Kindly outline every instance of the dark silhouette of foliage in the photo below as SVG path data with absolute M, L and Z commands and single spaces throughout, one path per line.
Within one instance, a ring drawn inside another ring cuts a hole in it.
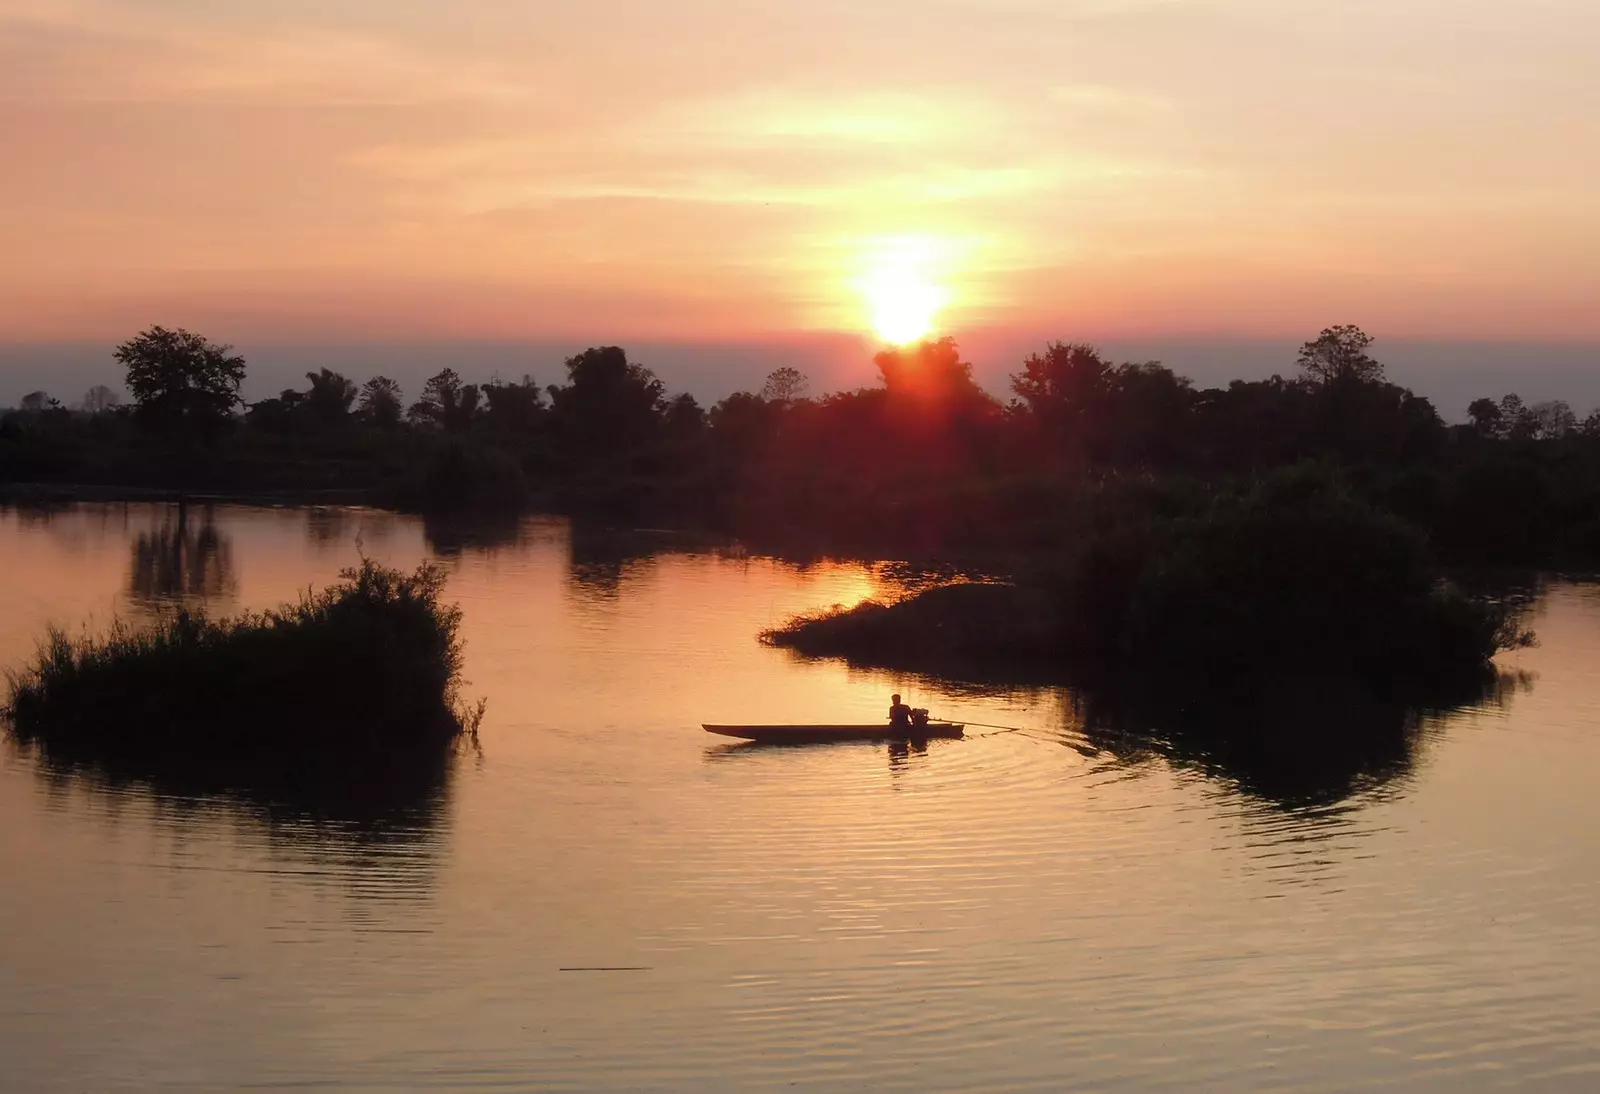
M 184 609 L 141 631 L 116 623 L 107 636 L 76 638 L 51 630 L 32 666 L 10 676 L 10 733 L 54 763 L 85 766 L 213 791 L 240 790 L 293 797 L 320 784 L 344 789 L 432 768 L 441 751 L 464 732 L 474 732 L 481 712 L 463 708 L 458 692 L 461 666 L 460 609 L 442 603 L 443 571 L 426 565 L 410 576 L 366 561 L 328 589 L 271 611 L 216 621 Z
M 469 427 L 478 414 L 481 397 L 479 385 L 464 384 L 454 370 L 445 368 L 426 381 L 421 398 L 410 408 L 408 415 L 413 422 L 434 426 L 450 432 L 461 432 Z
M 1095 417 L 1108 397 L 1112 368 L 1094 347 L 1086 344 L 1051 342 L 1042 354 L 1032 354 L 1025 360 L 1023 371 L 1010 377 L 1012 388 L 1032 415 L 1042 433 L 1059 443 L 1070 443 L 1085 449 L 1084 439 L 1092 434 Z
M 862 663 L 984 678 L 999 668 L 1025 669 L 1059 680 L 1147 669 L 1208 686 L 1270 669 L 1404 687 L 1481 675 L 1494 652 L 1531 641 L 1508 608 L 1470 599 L 1442 584 L 1417 530 L 1353 497 L 1342 483 L 1321 473 L 1291 472 L 1268 477 L 1241 492 L 1218 492 L 1190 511 L 1162 515 L 1146 507 L 1105 509 L 1046 566 L 1021 574 L 1014 583 L 939 587 L 891 606 L 868 603 L 849 610 L 799 618 L 764 635 L 765 640 L 813 656 L 840 656 Z
M 1109 365 L 1095 348 L 1083 343 L 1051 343 L 1042 354 L 1029 355 L 1022 372 L 1012 375 L 1011 385 L 1027 414 L 1028 421 L 1052 455 L 1077 462 L 1109 463 L 1121 466 L 1162 466 L 1178 461 L 1189 438 L 1187 426 L 1195 396 L 1190 383 L 1155 361 Z
M 796 368 L 785 366 L 772 371 L 765 380 L 760 393 L 761 398 L 770 403 L 790 404 L 806 397 L 809 387 L 809 379 Z
M 369 423 L 382 429 L 391 429 L 399 425 L 403 414 L 402 390 L 399 384 L 389 377 L 379 375 L 371 378 L 362 386 L 359 398 L 359 413 Z
M 1535 404 L 1527 412 L 1531 419 L 1531 435 L 1538 439 L 1556 440 L 1578 431 L 1579 424 L 1575 414 L 1566 402 L 1559 400 L 1553 400 Z
M 126 386 L 135 398 L 138 417 L 155 428 L 168 434 L 195 436 L 207 434 L 226 421 L 240 401 L 240 389 L 245 373 L 244 357 L 232 354 L 230 346 L 214 344 L 201 336 L 182 329 L 170 330 L 156 325 L 115 349 L 114 357 L 126 367 Z
M 305 373 L 311 385 L 305 396 L 303 405 L 306 412 L 315 422 L 324 427 L 340 425 L 348 419 L 359 392 L 356 384 L 337 372 L 322 367 L 317 373 Z
M 1270 378 L 1200 389 L 1157 362 L 1111 362 L 1090 344 L 1056 341 L 1028 358 L 1011 381 L 1015 400 L 1004 408 L 977 386 L 956 342 L 943 339 L 887 350 L 875 359 L 883 383 L 809 398 L 797 371 L 777 369 L 757 393 L 739 391 L 707 407 L 689 394 L 674 395 L 620 347 L 594 347 L 566 361 L 566 382 L 541 390 L 531 378 L 471 385 L 449 368 L 435 375 L 404 421 L 398 384 L 375 376 L 352 402 L 351 382 L 328 370 L 308 376 L 312 386 L 253 403 L 240 429 L 167 433 L 134 428 L 150 415 L 69 413 L 41 393 L 32 410 L 0 414 L 0 479 L 13 482 L 102 484 L 122 488 L 173 488 L 368 501 L 419 508 L 500 510 L 525 505 L 621 522 L 710 525 L 748 537 L 916 552 L 1045 548 L 1081 531 L 1082 508 L 1102 483 L 1158 481 L 1146 505 L 1312 460 L 1343 468 L 1361 498 L 1418 526 L 1448 562 L 1587 567 L 1600 561 L 1600 413 L 1583 421 L 1559 400 L 1528 406 L 1516 395 L 1473 401 L 1466 425 L 1447 427 L 1429 401 L 1384 380 L 1359 329 L 1335 326 L 1305 346 L 1306 379 Z M 202 460 L 189 443 L 202 436 L 211 446 Z
M 1481 436 L 1487 438 L 1498 438 L 1504 436 L 1506 429 L 1505 417 L 1499 404 L 1492 399 L 1480 398 L 1471 402 L 1468 408 L 1469 421 L 1472 429 Z
M 81 407 L 84 412 L 92 415 L 106 413 L 118 408 L 121 403 L 121 397 L 109 387 L 103 384 L 98 384 L 88 389 L 83 398 Z
M 590 463 L 641 447 L 656 438 L 666 404 L 664 386 L 650 369 L 629 360 L 622 347 L 610 346 L 589 349 L 565 361 L 568 383 L 549 388 L 554 429 L 578 463 Z
M 496 446 L 477 444 L 459 435 L 448 435 L 429 450 L 423 463 L 401 487 L 400 499 L 408 508 L 436 512 L 467 510 L 519 509 L 529 501 L 529 487 L 521 466 L 513 456 Z
M 879 352 L 874 359 L 891 398 L 897 401 L 921 406 L 926 412 L 942 408 L 992 404 L 992 399 L 973 381 L 971 364 L 963 360 L 954 338 L 945 338 L 889 348 Z
M 540 426 L 544 410 L 541 391 L 530 376 L 525 375 L 520 382 L 514 384 L 495 381 L 485 385 L 482 390 L 487 400 L 486 421 L 493 429 L 512 434 L 530 434 Z
M 664 418 L 665 439 L 680 460 L 685 458 L 696 459 L 707 432 L 709 422 L 707 413 L 690 393 L 682 393 L 669 401 Z
M 1298 363 L 1307 379 L 1317 385 L 1382 383 L 1384 377 L 1383 366 L 1365 352 L 1375 340 L 1353 324 L 1327 328 L 1314 340 L 1306 342 L 1299 351 Z

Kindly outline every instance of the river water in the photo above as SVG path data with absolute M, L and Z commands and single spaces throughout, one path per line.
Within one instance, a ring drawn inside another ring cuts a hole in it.
M 1542 645 L 1504 658 L 1500 693 L 1473 706 L 1409 718 L 1384 750 L 1285 782 L 1227 759 L 1096 730 L 1065 691 L 975 689 L 797 659 L 757 644 L 755 633 L 795 612 L 897 591 L 912 572 L 889 564 L 789 563 L 655 534 L 579 534 L 553 519 L 461 528 L 365 510 L 89 505 L 0 513 L 0 662 L 18 665 L 46 624 L 137 620 L 180 600 L 222 612 L 279 603 L 367 555 L 401 565 L 439 556 L 465 614 L 469 693 L 489 700 L 478 751 L 465 749 L 440 790 L 383 819 L 323 817 L 48 769 L 15 747 L 0 753 L 0 1088 L 19 1091 L 151 1089 L 480 1090 L 1595 1090 L 1600 1079 L 1600 587 L 1552 580 L 1531 619 Z M 938 715 L 1023 729 L 898 750 L 878 743 L 763 750 L 715 743 L 700 722 L 879 720 L 894 689 Z

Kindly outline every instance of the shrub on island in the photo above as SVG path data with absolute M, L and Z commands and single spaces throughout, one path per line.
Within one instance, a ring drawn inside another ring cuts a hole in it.
M 1199 679 L 1230 686 L 1265 673 L 1352 679 L 1386 685 L 1433 684 L 1482 672 L 1496 652 L 1532 642 L 1506 605 L 1467 597 L 1448 584 L 1431 564 L 1422 535 L 1402 521 L 1352 497 L 1337 481 L 1309 472 L 1272 475 L 1241 492 L 1219 494 L 1197 512 L 1116 512 L 1093 523 L 1046 564 L 1012 582 L 937 587 L 892 605 L 870 603 L 794 619 L 762 636 L 764 641 L 811 656 L 840 656 L 859 663 L 986 678 L 1005 666 L 1031 678 L 1076 679 L 1135 671 Z
M 435 762 L 462 734 L 475 734 L 483 707 L 465 708 L 459 696 L 462 655 L 460 608 L 442 603 L 443 572 L 429 563 L 408 574 L 365 560 L 336 584 L 278 608 L 217 621 L 185 608 L 142 630 L 116 622 L 107 634 L 76 637 L 52 627 L 32 664 L 8 675 L 10 735 L 56 764 L 96 766 L 116 774 L 164 780 L 186 789 L 297 793 L 319 787 L 394 780 Z

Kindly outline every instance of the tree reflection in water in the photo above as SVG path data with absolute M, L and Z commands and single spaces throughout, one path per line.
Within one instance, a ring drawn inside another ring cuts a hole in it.
M 187 504 L 180 502 L 165 513 L 158 527 L 138 533 L 132 544 L 129 589 L 131 599 L 143 608 L 194 602 L 204 603 L 233 596 L 237 587 L 232 538 L 217 528 L 212 507 L 203 507 L 196 523 Z
M 1157 761 L 1233 783 L 1243 793 L 1274 806 L 1292 810 L 1324 807 L 1355 797 L 1381 797 L 1404 786 L 1414 771 L 1421 743 L 1454 713 L 1473 707 L 1505 705 L 1515 693 L 1532 689 L 1531 677 L 1492 670 L 1449 691 L 1407 701 L 1349 684 L 1325 680 L 1269 681 L 1225 695 L 1198 695 L 1159 689 L 1071 692 L 1066 707 L 1069 742 L 1086 754 L 1109 756 L 1121 766 Z
M 432 893 L 448 839 L 451 792 L 460 750 L 443 751 L 377 777 L 305 780 L 286 778 L 284 771 L 220 784 L 215 779 L 147 764 L 108 766 L 103 763 L 78 762 L 8 741 L 5 747 L 19 758 L 30 757 L 51 807 L 66 810 L 83 801 L 93 801 L 110 824 L 145 822 L 188 841 L 191 835 L 226 836 L 235 844 L 258 847 L 272 859 L 293 865 L 283 873 L 341 889 L 352 898 L 411 901 L 424 899 Z
M 422 516 L 425 541 L 436 555 L 443 558 L 457 558 L 469 551 L 479 551 L 492 554 L 503 549 L 520 547 L 537 535 L 550 522 L 537 518 L 530 518 L 514 511 L 491 511 L 480 513 L 466 512 L 426 513 Z
M 1314 811 L 1347 802 L 1370 801 L 1401 792 L 1409 782 L 1426 739 L 1445 729 L 1453 716 L 1472 709 L 1503 706 L 1535 684 L 1531 675 L 1494 670 L 1461 682 L 1450 691 L 1400 697 L 1376 693 L 1352 683 L 1310 679 L 1258 681 L 1223 692 L 1178 682 L 1147 679 L 1095 686 L 1047 684 L 1032 674 L 977 682 L 919 673 L 896 674 L 896 685 L 921 693 L 916 702 L 933 707 L 935 716 L 968 725 L 967 744 L 980 746 L 983 737 L 1017 733 L 1045 745 L 1066 746 L 1098 766 L 1134 772 L 1155 764 L 1219 781 L 1271 809 L 1295 812 Z M 1012 719 L 961 708 L 967 702 L 1052 712 L 1033 727 L 983 724 L 990 718 Z M 899 776 L 930 757 L 926 748 L 904 741 L 886 743 L 890 773 Z M 710 744 L 704 754 L 713 761 L 760 755 L 775 749 L 815 747 L 738 742 Z

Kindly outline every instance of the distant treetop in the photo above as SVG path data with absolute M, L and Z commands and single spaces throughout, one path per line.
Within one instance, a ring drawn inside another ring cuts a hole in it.
M 1384 382 L 1384 366 L 1365 352 L 1375 339 L 1353 324 L 1326 328 L 1316 339 L 1304 343 L 1299 352 L 1297 361 L 1307 380 L 1320 386 L 1355 383 L 1363 384 Z
M 118 347 L 113 357 L 127 367 L 126 385 L 135 398 L 139 415 L 162 430 L 183 432 L 224 422 L 240 402 L 240 390 L 245 372 L 245 358 L 231 353 L 231 346 L 212 343 L 202 336 L 183 330 L 154 326 Z

